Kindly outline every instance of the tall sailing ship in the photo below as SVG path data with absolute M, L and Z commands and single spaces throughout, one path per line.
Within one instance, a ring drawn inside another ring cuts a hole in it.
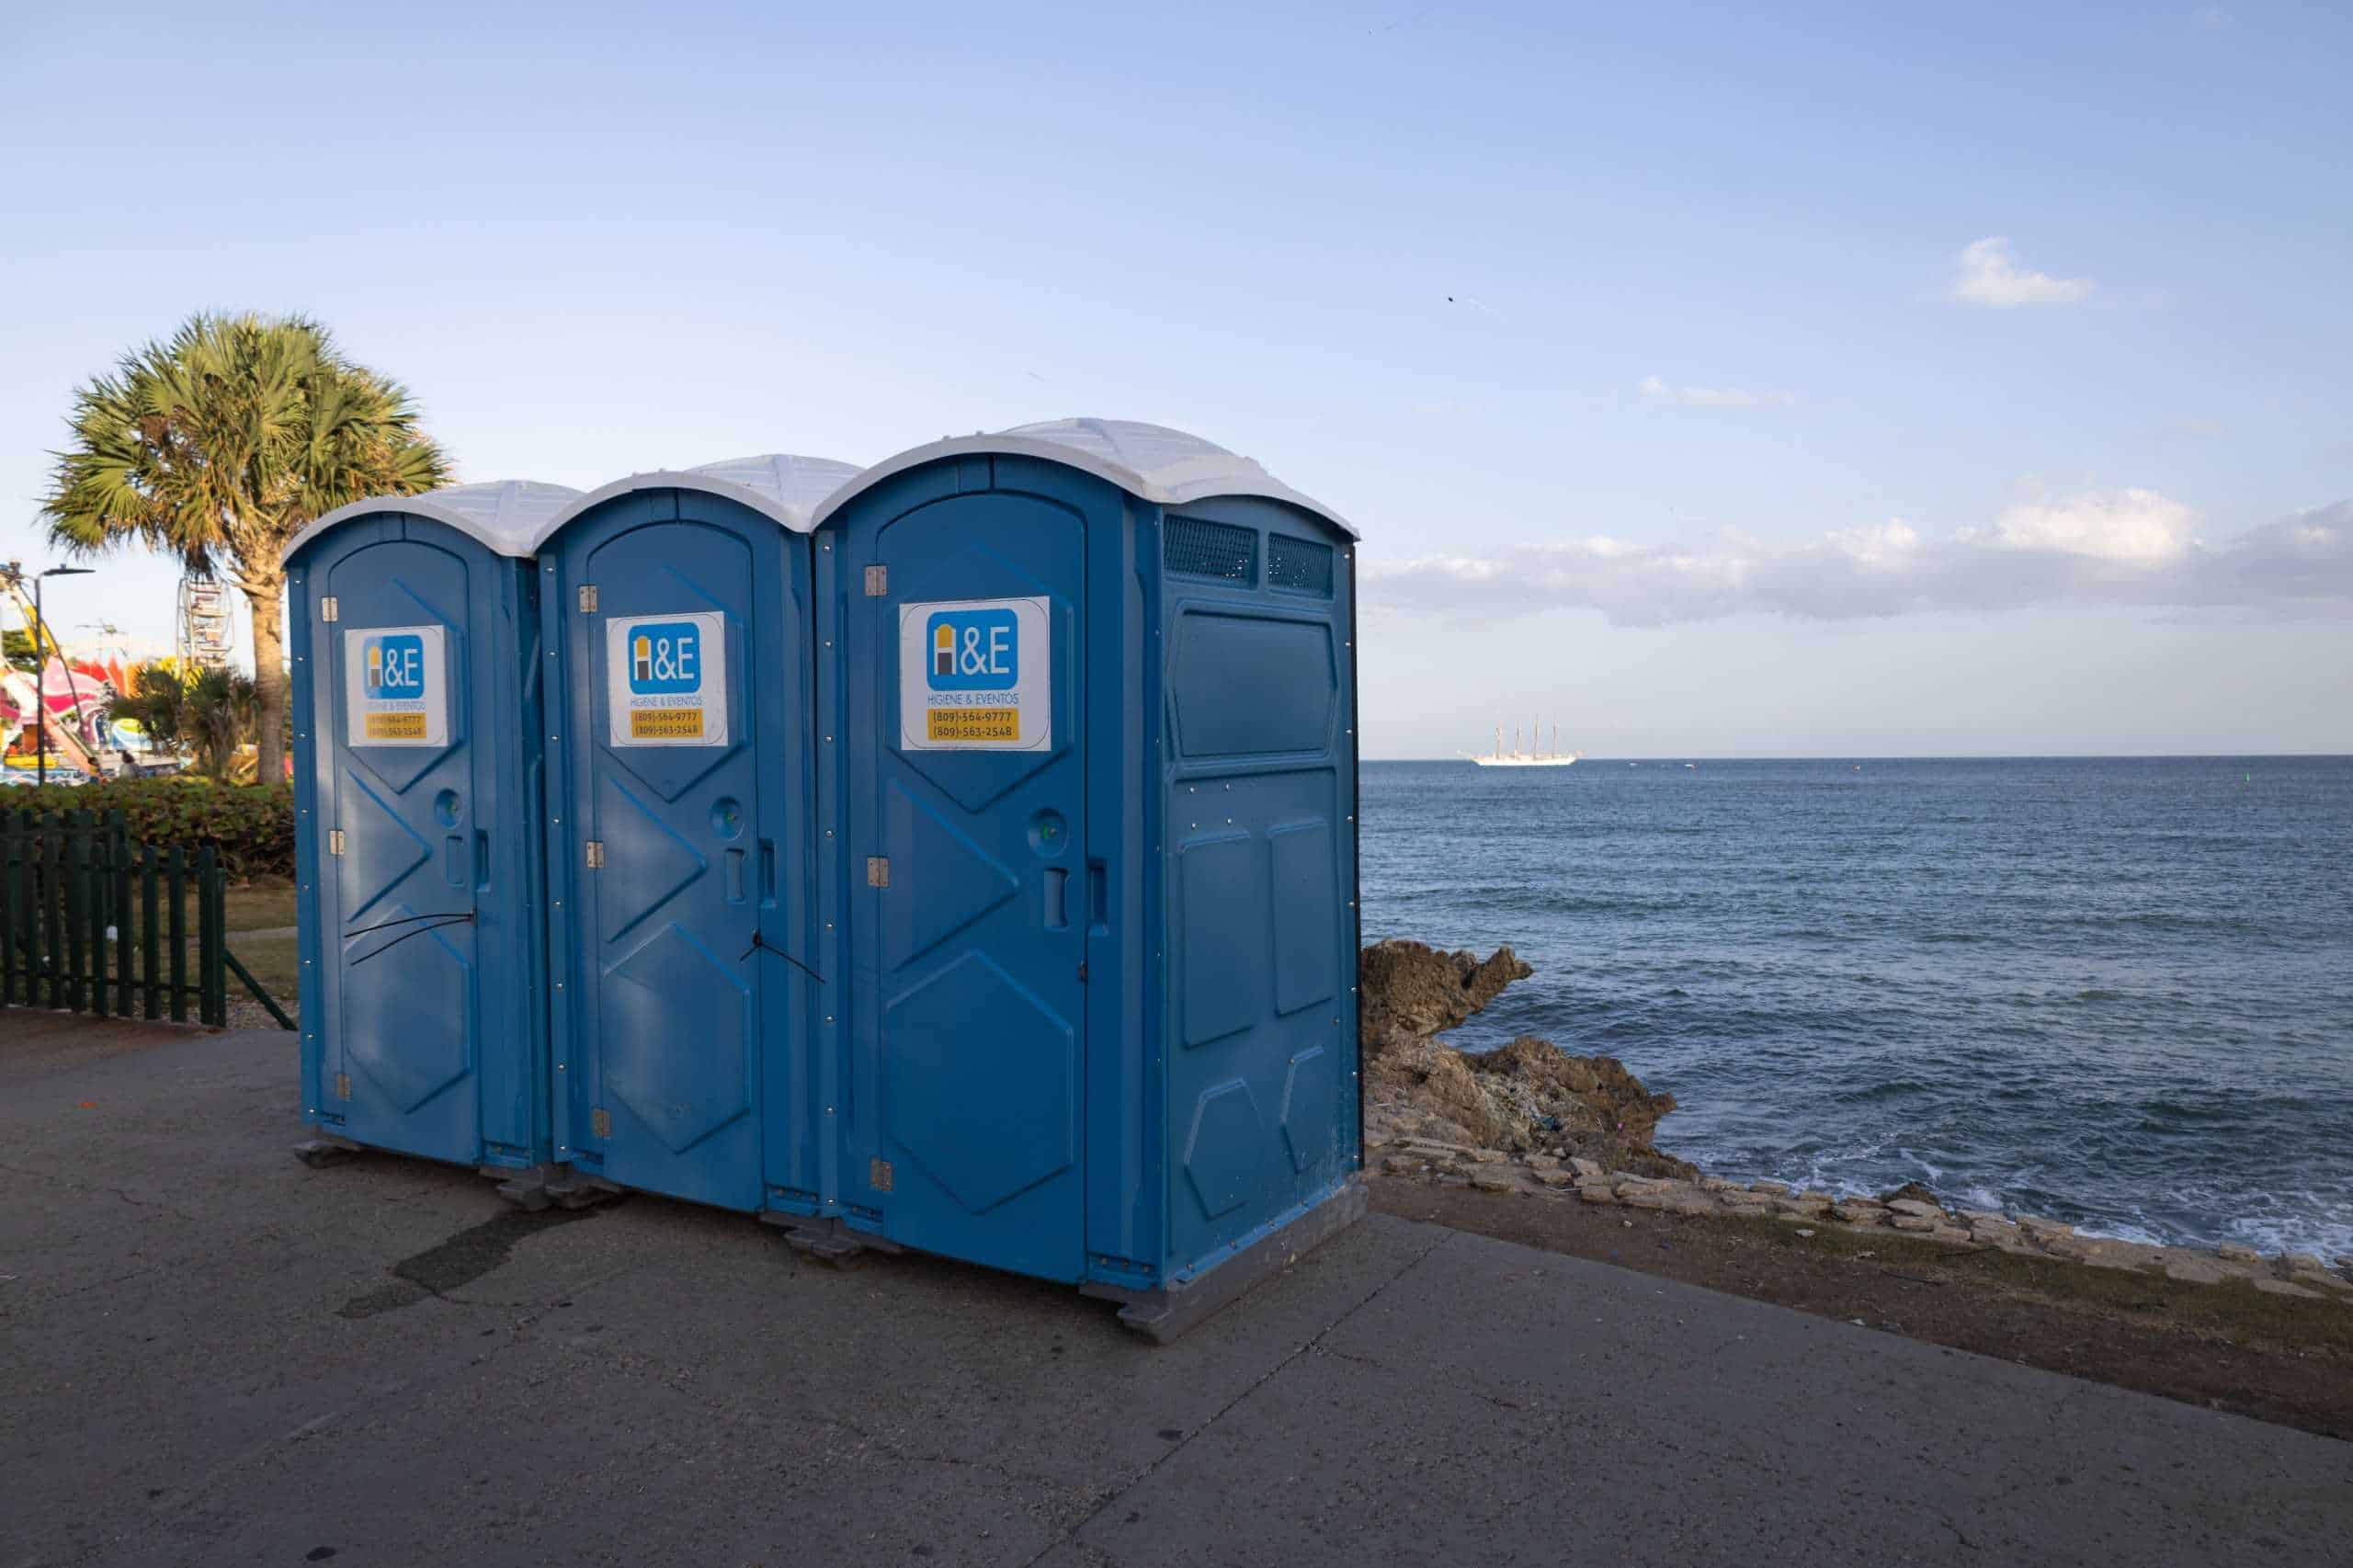
M 1514 726 L 1511 751 L 1504 750 L 1502 725 L 1497 726 L 1495 752 L 1489 756 L 1462 754 L 1479 767 L 1569 767 L 1580 760 L 1582 754 L 1575 752 L 1563 754 L 1559 749 L 1559 733 L 1557 723 L 1552 731 L 1552 749 L 1548 752 L 1532 749 L 1524 752 L 1520 748 L 1518 728 Z M 1533 748 L 1541 744 L 1541 725 L 1530 726 L 1529 744 Z

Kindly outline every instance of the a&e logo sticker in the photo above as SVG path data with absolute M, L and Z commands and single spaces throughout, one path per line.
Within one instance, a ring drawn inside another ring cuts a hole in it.
M 613 746 L 717 745 L 728 743 L 727 665 L 724 618 L 715 611 L 614 619 L 607 621 L 609 742 Z

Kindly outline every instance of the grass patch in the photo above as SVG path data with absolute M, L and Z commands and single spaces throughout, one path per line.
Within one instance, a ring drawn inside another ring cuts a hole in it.
M 228 948 L 271 995 L 291 1011 L 291 1004 L 300 998 L 300 964 L 298 938 L 291 937 L 238 937 L 233 930 Z M 233 973 L 228 983 L 232 997 L 245 995 L 244 989 Z

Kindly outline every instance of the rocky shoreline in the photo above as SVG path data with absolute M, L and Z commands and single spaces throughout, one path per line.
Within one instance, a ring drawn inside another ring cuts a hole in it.
M 1917 1183 L 1874 1199 L 1793 1189 L 1777 1181 L 1738 1183 L 1704 1175 L 1654 1143 L 1657 1122 L 1676 1108 L 1672 1096 L 1652 1094 L 1615 1058 L 1573 1056 L 1548 1041 L 1524 1035 L 1495 1052 L 1468 1055 L 1433 1038 L 1484 1008 L 1507 985 L 1534 972 L 1506 946 L 1485 959 L 1392 939 L 1365 949 L 1359 960 L 1367 1163 L 1383 1177 L 1553 1200 L 1788 1223 L 1803 1238 L 1828 1225 L 1848 1233 L 1875 1231 L 1932 1244 L 2040 1256 L 2197 1284 L 2241 1282 L 2267 1294 L 2353 1301 L 2353 1256 L 2326 1260 L 2311 1254 L 2263 1255 L 2237 1245 L 2210 1250 L 2150 1245 L 2087 1235 L 2052 1220 L 1949 1207 Z

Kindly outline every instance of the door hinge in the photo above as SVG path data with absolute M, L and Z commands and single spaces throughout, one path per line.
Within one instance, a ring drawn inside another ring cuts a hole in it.
M 867 883 L 870 888 L 887 888 L 890 884 L 890 862 L 888 857 L 870 857 L 867 861 Z
M 335 1098 L 347 1102 L 352 1098 L 350 1079 L 347 1074 L 338 1073 L 334 1079 Z
M 881 1159 L 870 1159 L 870 1185 L 873 1189 L 883 1192 L 894 1192 L 894 1171 L 891 1163 Z
M 606 864 L 605 846 L 601 841 L 590 840 L 585 842 L 585 858 L 587 869 L 603 869 Z
M 577 601 L 580 613 L 587 614 L 597 612 L 598 608 L 598 587 L 592 584 L 582 584 L 577 589 Z
M 336 622 L 339 615 L 338 598 L 334 596 L 326 596 L 320 600 L 320 615 L 323 622 Z
M 345 853 L 345 832 L 340 829 L 331 829 L 327 835 L 327 851 L 330 856 L 340 857 Z
M 600 1108 L 592 1108 L 590 1119 L 593 1135 L 599 1139 L 609 1139 L 611 1131 L 610 1118 L 608 1109 Z
M 885 564 L 868 565 L 864 570 L 864 586 L 866 597 L 886 597 L 888 591 L 888 569 Z

